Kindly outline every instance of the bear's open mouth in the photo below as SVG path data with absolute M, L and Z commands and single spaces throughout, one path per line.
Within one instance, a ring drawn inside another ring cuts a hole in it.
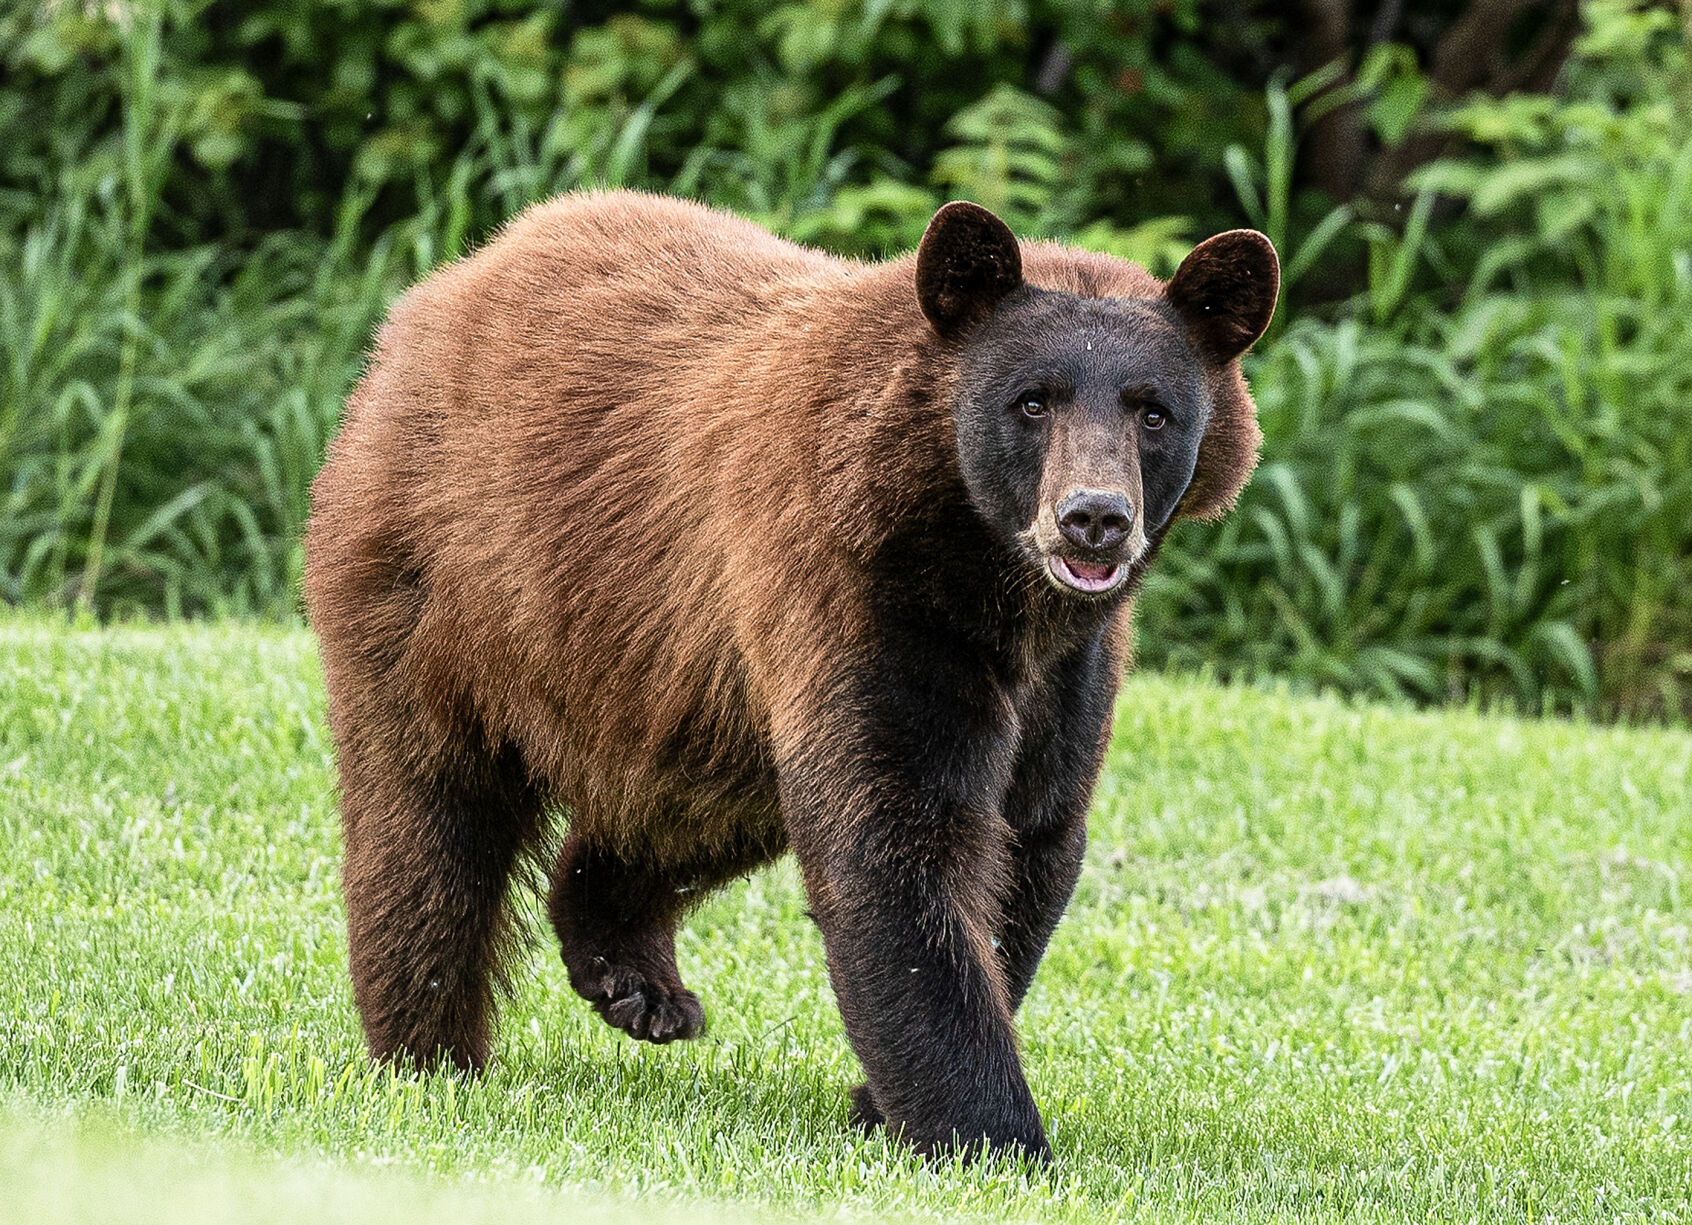
M 1048 567 L 1051 574 L 1061 585 L 1089 594 L 1097 594 L 1109 591 L 1119 584 L 1126 570 L 1121 564 L 1091 563 L 1068 559 L 1060 556 L 1054 556 L 1049 559 Z

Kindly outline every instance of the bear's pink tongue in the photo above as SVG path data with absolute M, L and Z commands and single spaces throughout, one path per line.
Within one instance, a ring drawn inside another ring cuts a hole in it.
M 1068 566 L 1072 573 L 1078 577 L 1089 581 L 1104 581 L 1111 577 L 1116 566 L 1103 564 L 1092 564 L 1076 561 L 1067 561 Z

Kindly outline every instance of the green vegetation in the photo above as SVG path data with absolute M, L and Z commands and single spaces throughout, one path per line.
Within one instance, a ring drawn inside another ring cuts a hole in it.
M 38 608 L 294 619 L 307 489 L 376 319 L 403 286 L 472 247 L 523 205 L 563 189 L 619 183 L 700 196 L 808 241 L 863 255 L 910 246 L 936 202 L 966 195 L 1003 211 L 1019 229 L 1107 249 L 1166 271 L 1194 239 L 1244 221 L 1266 228 L 1284 253 L 1290 291 L 1275 331 L 1250 364 L 1267 425 L 1266 465 L 1224 526 L 1183 533 L 1146 591 L 1141 661 L 1427 701 L 1505 697 L 1519 707 L 1684 720 L 1692 677 L 1692 464 L 1683 412 L 1692 391 L 1692 78 L 1683 13 L 1627 0 L 1587 0 L 1580 38 L 1545 14 L 1565 0 L 1527 0 L 1547 24 L 1528 48 L 1463 46 L 1501 0 L 1387 6 L 1386 42 L 1361 17 L 1336 33 L 1266 4 L 1219 22 L 1194 0 L 876 3 L 545 5 L 524 0 L 228 7 L 191 0 L 130 0 L 110 5 L 24 2 L 0 19 L 0 532 L 0 602 Z M 1290 69 L 1332 32 L 1345 55 L 1300 80 Z
M 1460 99 L 1426 62 L 1456 62 L 1428 39 L 1457 20 L 1442 9 L 1296 83 L 1263 48 L 1299 53 L 1300 23 L 1267 9 L 1240 23 L 1207 21 L 1196 2 L 1124 4 L 1104 22 L 1089 3 L 959 5 L 950 0 L 856 7 L 817 3 L 559 11 L 513 0 L 417 5 L 257 6 L 240 19 L 181 0 L 109 5 L 23 5 L 0 17 L 0 115 L 12 133 L 0 163 L 0 601 L 111 612 L 294 614 L 306 491 L 374 323 L 393 294 L 533 200 L 577 186 L 624 183 L 708 198 L 811 242 L 869 255 L 910 245 L 939 200 L 966 195 L 1003 211 L 1020 229 L 1112 250 L 1166 272 L 1194 238 L 1245 219 L 1268 230 L 1283 252 L 1290 292 L 1278 329 L 1251 366 L 1267 426 L 1266 465 L 1233 519 L 1174 548 L 1148 590 L 1142 660 L 1432 701 L 1495 694 L 1525 707 L 1680 718 L 1692 683 L 1692 466 L 1681 418 L 1692 376 L 1692 69 L 1672 13 L 1619 0 L 1588 2 L 1586 35 L 1571 44 L 1546 39 L 1505 85 L 1556 80 L 1556 93 Z M 1379 158 L 1335 155 L 1341 118 Z M 1462 139 L 1418 172 L 1445 132 Z M 1334 186 L 1355 163 L 1372 183 Z
M 1251 371 L 1269 445 L 1236 517 L 1165 552 L 1147 595 L 1148 661 L 1213 664 L 1225 675 L 1288 674 L 1345 690 L 1461 700 L 1472 688 L 1508 695 L 1525 707 L 1680 716 L 1692 713 L 1692 277 L 1692 73 L 1683 41 L 1652 42 L 1670 18 L 1660 11 L 1630 19 L 1594 5 L 1595 26 L 1571 72 L 1569 101 L 1530 95 L 1469 103 L 1444 121 L 1470 138 L 1473 153 L 1422 169 L 1403 230 L 1371 237 L 1367 286 L 1344 319 L 1296 318 Z M 1432 225 L 1435 193 L 1471 204 L 1463 224 Z
M 349 1169 L 314 1160 L 258 1159 L 224 1145 L 142 1142 L 121 1127 L 119 1110 L 95 1116 L 44 1121 L 35 1113 L 0 1120 L 0 1185 L 6 1188 L 0 1220 L 25 1225 L 268 1225 L 409 1225 L 421 1221 L 452 1222 L 456 1225 L 557 1225 L 604 1225 L 627 1218 L 627 1200 L 562 1193 L 533 1179 L 505 1178 L 492 1185 L 455 1185 L 393 1170 Z M 660 1224 L 744 1220 L 746 1214 L 707 1210 L 696 1204 L 668 1211 L 649 1199 L 638 1206 L 639 1219 Z
M 0 1070 L 1 1219 L 164 1219 L 193 1204 L 373 1204 L 355 1219 L 401 1220 L 407 1205 L 444 1205 L 475 1220 L 524 1220 L 608 1196 L 745 1211 L 1026 1219 L 1692 1220 L 1692 938 L 1685 881 L 1692 878 L 1692 735 L 1399 709 L 1144 676 L 1127 685 L 1077 901 L 1057 935 L 1021 1018 L 1026 1061 L 1060 1160 L 1049 1178 L 1001 1164 L 930 1168 L 845 1128 L 844 1093 L 856 1077 L 794 873 L 785 865 L 734 887 L 692 918 L 681 944 L 682 971 L 707 1003 L 709 1034 L 684 1048 L 644 1048 L 612 1032 L 572 995 L 545 938 L 526 957 L 487 1079 L 394 1077 L 363 1059 L 345 968 L 329 748 L 311 639 L 301 631 L 191 627 L 73 632 L 40 621 L 0 622 Z M 126 1200 L 123 1218 L 75 1205 L 144 1163 L 151 1152 L 184 1180 Z M 72 1185 L 60 1199 L 42 1188 L 58 1170 Z

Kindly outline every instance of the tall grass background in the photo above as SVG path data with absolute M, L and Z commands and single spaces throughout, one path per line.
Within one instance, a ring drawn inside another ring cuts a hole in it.
M 1218 526 L 1181 528 L 1141 601 L 1141 666 L 1207 667 L 1229 677 L 1291 676 L 1309 685 L 1424 701 L 1501 699 L 1526 708 L 1684 720 L 1692 691 L 1692 79 L 1686 53 L 1688 12 L 1607 0 L 1586 5 L 1587 28 L 1556 95 L 1509 96 L 1387 118 L 1451 134 L 1453 153 L 1420 171 L 1389 212 L 1317 199 L 1296 187 L 1300 136 L 1331 81 L 1278 77 L 1254 104 L 1258 123 L 1219 158 L 1220 216 L 1266 228 L 1281 249 L 1292 302 L 1248 364 L 1267 435 L 1263 464 L 1234 514 Z M 1103 170 L 1091 122 L 1015 84 L 991 83 L 947 118 L 925 165 L 864 156 L 856 133 L 906 82 L 872 73 L 808 107 L 777 108 L 781 80 L 725 91 L 712 120 L 733 137 L 679 141 L 676 116 L 708 65 L 668 44 L 663 23 L 616 19 L 576 35 L 564 83 L 571 105 L 539 110 L 516 69 L 469 73 L 452 148 L 399 128 L 367 141 L 343 181 L 311 184 L 322 223 L 211 229 L 204 218 L 230 203 L 184 195 L 182 165 L 232 159 L 225 112 L 246 105 L 244 123 L 292 121 L 236 77 L 187 75 L 168 49 L 184 10 L 143 4 L 16 11 L 2 31 L 45 81 L 68 56 L 99 53 L 101 95 L 53 94 L 67 137 L 12 156 L 0 201 L 0 601 L 90 614 L 295 617 L 308 489 L 376 321 L 393 296 L 531 202 L 574 187 L 621 183 L 694 195 L 736 208 L 802 240 L 869 256 L 911 244 L 940 200 L 969 196 L 1001 211 L 1020 229 L 1112 251 L 1166 273 L 1214 218 L 1165 212 L 1127 222 L 1097 206 L 1143 151 L 1125 136 Z M 856 36 L 820 8 L 793 4 L 758 28 L 783 57 Z M 966 50 L 991 35 L 936 0 L 925 37 Z M 1404 97 L 1385 57 L 1349 88 L 1370 107 Z M 40 102 L 0 90 L 0 120 L 43 122 Z M 1304 291 L 1337 268 L 1356 270 L 1340 294 Z
M 1148 594 L 1148 621 L 1158 627 L 1146 653 L 1159 662 L 1212 663 L 1227 675 L 1285 672 L 1333 688 L 1431 700 L 1498 694 L 1526 707 L 1685 718 L 1692 684 L 1692 92 L 1684 38 L 1667 11 L 1593 5 L 1565 99 L 1531 96 L 1469 102 L 1440 119 L 1469 140 L 1471 151 L 1422 169 L 1401 225 L 1355 225 L 1368 247 L 1366 288 L 1335 318 L 1298 317 L 1259 353 L 1251 370 L 1267 440 L 1263 461 L 1235 516 L 1169 551 Z M 1429 224 L 1438 201 L 1465 205 L 1461 224 Z

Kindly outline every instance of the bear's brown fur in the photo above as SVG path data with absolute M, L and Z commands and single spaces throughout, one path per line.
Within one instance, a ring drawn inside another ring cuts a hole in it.
M 321 638 L 342 787 L 351 972 L 371 1052 L 478 1067 L 489 1057 L 495 980 L 508 945 L 507 881 L 558 813 L 569 827 L 552 874 L 550 910 L 573 986 L 613 1024 L 657 1043 L 698 1033 L 704 1014 L 677 974 L 673 929 L 689 903 L 792 847 L 798 856 L 850 1038 L 869 1076 L 854 1102 L 861 1122 L 886 1121 L 924 1151 L 985 1140 L 1047 1149 L 1016 1059 L 1011 1019 L 1074 883 L 1114 693 L 1128 650 L 1131 591 L 1156 552 L 1170 515 L 1214 516 L 1228 507 L 1253 466 L 1260 437 L 1236 358 L 1265 327 L 1275 299 L 1274 252 L 1260 236 L 1236 232 L 1201 246 L 1168 287 L 1127 262 L 1047 244 L 1020 245 L 983 209 L 948 205 L 915 257 L 864 265 L 794 246 L 745 221 L 675 199 L 609 192 L 565 197 L 526 211 L 476 256 L 443 269 L 394 306 L 315 488 L 305 583 L 310 616 Z M 1030 368 L 1069 370 L 1019 395 L 1013 425 L 974 405 L 1019 344 Z M 1060 524 L 1048 501 L 1081 496 L 1080 470 L 1117 472 Z M 1177 367 L 1192 375 L 1166 416 L 1152 384 Z M 991 512 L 983 480 L 1023 509 Z M 1097 375 L 1087 333 L 1116 364 Z

